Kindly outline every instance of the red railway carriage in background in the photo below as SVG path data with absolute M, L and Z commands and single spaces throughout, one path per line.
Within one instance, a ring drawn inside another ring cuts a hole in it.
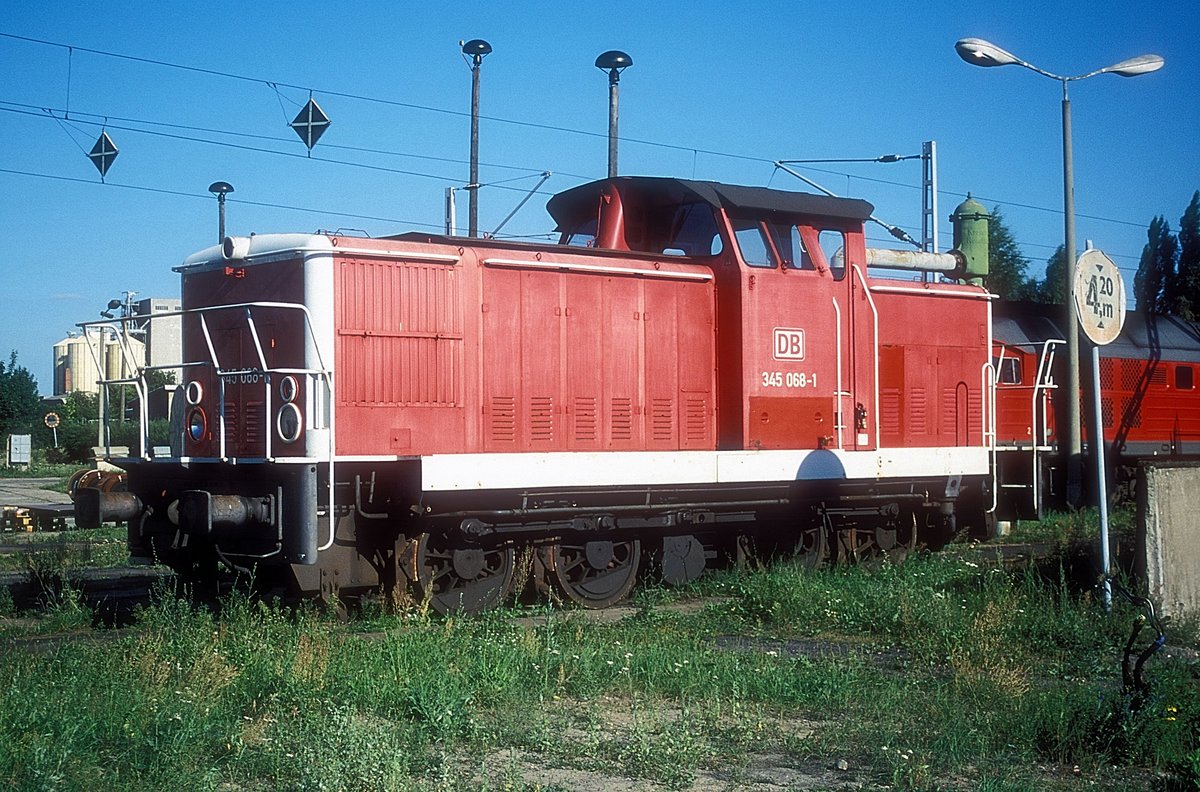
M 487 608 L 509 595 L 520 556 L 532 558 L 534 584 L 585 606 L 606 606 L 629 593 L 646 553 L 667 582 L 686 582 L 750 537 L 811 559 L 913 543 L 920 528 L 952 529 L 957 517 L 978 524 L 989 504 L 994 427 L 991 294 L 968 281 L 880 278 L 868 265 L 915 266 L 961 278 L 986 274 L 986 255 L 869 252 L 862 230 L 873 209 L 864 201 L 667 178 L 620 177 L 583 185 L 554 196 L 547 206 L 562 234 L 558 245 L 414 234 L 372 240 L 324 234 L 232 237 L 183 263 L 183 377 L 173 409 L 175 434 L 169 454 L 142 453 L 118 461 L 128 472 L 128 493 L 89 493 L 79 506 L 81 524 L 127 519 L 132 554 L 161 559 L 195 580 L 212 579 L 219 564 L 325 597 L 409 584 L 441 610 Z
M 1057 307 L 1017 302 L 997 303 L 993 323 L 995 338 L 996 400 L 998 517 L 1040 517 L 1047 506 L 1063 506 L 1065 463 L 1060 452 L 1056 427 L 1065 423 L 1065 399 L 1056 399 L 1057 383 L 1066 381 L 1058 351 L 1066 339 Z M 1112 343 L 1100 348 L 1100 381 L 1103 436 L 1118 464 L 1127 468 L 1140 458 L 1163 455 L 1200 455 L 1200 329 L 1180 318 L 1129 312 L 1121 335 Z M 1084 440 L 1094 442 L 1090 361 L 1085 359 Z M 1126 469 L 1114 478 L 1121 483 L 1131 483 L 1132 470 Z

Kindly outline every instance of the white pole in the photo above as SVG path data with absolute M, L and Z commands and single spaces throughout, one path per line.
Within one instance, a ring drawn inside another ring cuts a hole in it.
M 445 235 L 452 236 L 456 235 L 456 211 L 455 196 L 456 188 L 448 186 L 445 190 Z
M 1092 355 L 1094 408 L 1093 428 L 1091 440 L 1093 445 L 1097 471 L 1097 495 L 1099 503 L 1101 559 L 1103 578 L 1103 603 L 1106 611 L 1111 611 L 1112 599 L 1111 583 L 1109 578 L 1110 564 L 1109 533 L 1107 502 L 1105 450 L 1102 417 L 1102 402 L 1100 394 L 1100 368 L 1099 345 L 1092 344 Z

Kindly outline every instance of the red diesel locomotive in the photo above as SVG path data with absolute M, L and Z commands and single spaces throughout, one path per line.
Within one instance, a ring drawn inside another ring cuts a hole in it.
M 128 521 L 131 555 L 165 562 L 191 580 L 213 580 L 219 566 L 254 571 L 257 579 L 328 597 L 408 585 L 439 610 L 480 610 L 502 601 L 532 565 L 534 585 L 586 607 L 605 607 L 628 594 L 647 555 L 667 582 L 686 583 L 749 537 L 812 560 L 913 544 L 921 531 L 980 525 L 994 503 L 993 458 L 996 453 L 996 363 L 1005 371 L 1012 353 L 993 354 L 991 296 L 981 284 L 986 272 L 986 214 L 970 199 L 955 213 L 957 250 L 943 254 L 869 250 L 863 226 L 874 210 L 866 201 L 669 178 L 617 177 L 572 188 L 547 203 L 561 236 L 557 245 L 408 233 L 374 240 L 320 233 L 234 237 L 188 258 L 182 266 L 183 355 L 170 450 L 144 447 L 115 461 L 129 472 L 126 493 L 80 492 L 77 522 Z M 941 273 L 885 279 L 879 266 Z
M 1047 505 L 1064 506 L 1065 466 L 1055 427 L 1066 423 L 1066 399 L 1057 399 L 1057 382 L 1066 381 L 1059 351 L 1065 344 L 1060 307 L 1023 303 L 998 303 L 994 310 L 997 452 L 997 516 L 1004 518 L 1040 518 Z M 1109 457 L 1122 469 L 1109 471 L 1109 481 L 1123 486 L 1132 483 L 1136 460 L 1154 456 L 1195 456 L 1200 453 L 1200 332 L 1195 325 L 1179 318 L 1128 312 L 1121 336 L 1100 349 L 1101 418 L 1104 441 L 1112 448 Z M 1094 416 L 1091 363 L 1085 357 L 1083 415 L 1085 447 L 1092 442 Z

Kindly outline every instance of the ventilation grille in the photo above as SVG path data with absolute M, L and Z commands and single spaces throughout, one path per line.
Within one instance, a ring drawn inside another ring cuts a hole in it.
M 1106 391 L 1110 390 L 1114 387 L 1115 375 L 1114 369 L 1116 368 L 1117 361 L 1110 359 L 1100 359 L 1100 378 L 1101 388 Z M 1122 365 L 1122 376 L 1125 372 L 1124 368 Z
M 616 442 L 623 442 L 632 440 L 633 434 L 633 418 L 632 401 L 627 398 L 614 398 L 612 402 L 611 417 L 611 441 Z
M 947 388 L 942 390 L 942 426 L 943 434 L 952 439 L 956 437 L 957 431 L 958 409 L 956 393 L 954 388 Z
M 227 443 L 235 442 L 239 436 L 239 430 L 240 426 L 238 405 L 233 402 L 224 402 L 224 415 L 225 439 Z M 217 430 L 220 427 L 212 427 Z
M 914 389 L 910 392 L 908 405 L 909 425 L 910 431 L 916 435 L 927 435 L 929 432 L 927 398 L 925 389 Z
M 1113 428 L 1114 423 L 1114 407 L 1112 398 L 1108 397 L 1103 397 L 1101 402 L 1102 424 L 1105 429 Z
M 554 438 L 554 402 L 552 397 L 546 396 L 531 397 L 529 410 L 530 438 L 532 442 L 552 442 Z
M 981 434 L 980 419 L 983 413 L 983 404 L 982 393 L 977 389 L 969 392 L 968 397 L 967 436 L 965 440 L 967 444 L 974 442 L 982 442 Z
M 491 441 L 498 443 L 515 443 L 516 435 L 516 415 L 515 398 L 508 396 L 493 396 L 490 405 L 491 431 Z
M 1132 391 L 1136 390 L 1143 374 L 1146 364 L 1140 361 L 1130 360 L 1121 360 L 1121 389 L 1127 391 Z
M 893 437 L 899 437 L 901 433 L 901 390 L 896 388 L 881 389 L 880 397 L 881 401 L 880 418 L 880 430 L 883 434 Z
M 674 438 L 674 404 L 672 399 L 652 399 L 651 404 L 651 435 L 653 440 L 668 442 Z
M 249 402 L 245 405 L 244 424 L 244 435 L 243 439 L 246 444 L 260 444 L 264 442 L 263 427 L 263 418 L 264 406 L 263 402 Z
M 708 442 L 708 409 L 707 398 L 688 398 L 685 407 L 685 439 L 688 444 Z
M 573 431 L 574 439 L 579 442 L 597 442 L 599 434 L 597 408 L 597 400 L 592 397 L 576 397 L 574 402 Z

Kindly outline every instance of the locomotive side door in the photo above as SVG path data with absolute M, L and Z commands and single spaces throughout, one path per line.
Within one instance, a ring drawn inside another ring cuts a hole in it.
M 844 447 L 859 450 L 877 449 L 880 424 L 878 412 L 877 387 L 879 360 L 879 329 L 878 312 L 868 283 L 865 259 L 865 244 L 860 224 L 855 229 L 821 228 L 818 234 L 818 245 L 831 270 L 845 285 L 847 333 L 843 336 L 846 355 L 845 381 L 847 385 L 841 406 L 845 437 Z
M 747 449 L 803 449 L 853 447 L 854 437 L 846 433 L 845 407 L 852 363 L 846 349 L 851 329 L 846 274 L 832 272 L 819 248 L 816 232 L 791 222 L 730 218 L 742 262 L 743 326 L 743 372 L 745 391 L 744 433 Z

